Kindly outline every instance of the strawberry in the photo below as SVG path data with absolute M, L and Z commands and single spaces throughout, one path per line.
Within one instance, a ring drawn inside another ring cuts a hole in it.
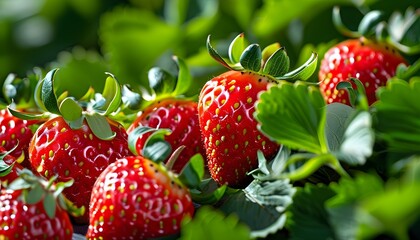
M 0 144 L 7 150 L 13 149 L 10 154 L 17 159 L 25 168 L 32 169 L 28 158 L 28 146 L 35 130 L 41 122 L 40 120 L 26 120 L 15 117 L 6 108 L 0 110 L 0 125 L 1 129 L 0 136 Z M 31 73 L 27 78 L 21 79 L 11 74 L 10 74 L 3 84 L 4 98 L 4 104 L 11 105 L 15 108 L 23 110 L 37 111 L 36 106 L 33 98 L 34 86 L 40 76 Z
M 162 165 L 154 162 L 142 156 L 131 156 L 118 160 L 110 165 L 101 173 L 94 186 L 90 206 L 90 221 L 86 239 L 146 239 L 166 236 L 176 234 L 180 231 L 180 226 L 183 219 L 187 218 L 191 218 L 194 212 L 194 207 L 188 189 L 169 171 Z
M 108 77 L 105 86 L 104 93 L 100 96 L 96 94 L 97 101 L 92 100 L 87 103 L 82 101 L 76 102 L 72 97 L 63 97 L 57 98 L 53 89 L 54 78 L 56 70 L 52 70 L 39 84 L 43 95 L 38 95 L 46 110 L 55 114 L 43 113 L 42 115 L 50 116 L 48 120 L 40 126 L 34 134 L 29 146 L 30 161 L 34 169 L 41 175 L 48 178 L 57 175 L 57 181 L 67 181 L 74 178 L 75 183 L 64 191 L 67 197 L 78 206 L 88 208 L 93 185 L 97 177 L 109 164 L 122 157 L 130 155 L 127 139 L 127 134 L 124 128 L 120 123 L 113 121 L 105 117 L 119 107 L 120 97 L 120 86 L 112 76 Z M 74 219 L 78 223 L 87 223 L 89 218 L 87 212 L 80 218 Z M 32 117 L 27 115 L 12 110 L 14 114 L 23 117 Z M 39 116 L 31 116 L 34 118 Z
M 365 92 L 369 105 L 373 104 L 376 100 L 376 90 L 380 87 L 386 85 L 387 80 L 396 75 L 397 67 L 401 64 L 409 65 L 407 60 L 401 55 L 397 49 L 387 42 L 369 36 L 370 29 L 378 26 L 374 24 L 380 19 L 381 15 L 378 11 L 373 11 L 364 16 L 359 27 L 359 32 L 351 32 L 346 28 L 343 33 L 356 38 L 345 40 L 335 45 L 326 52 L 321 62 L 319 74 L 320 88 L 327 103 L 340 102 L 348 105 L 352 105 L 348 92 L 344 89 L 337 88 L 339 83 L 347 81 L 351 78 L 355 78 L 359 79 L 365 88 Z M 341 20 L 337 20 L 339 19 L 337 7 L 334 12 L 336 25 L 343 29 L 341 25 Z M 357 87 L 353 83 L 353 89 Z M 372 23 L 367 22 L 368 20 Z
M 73 229 L 68 212 L 79 216 L 85 209 L 76 209 L 61 193 L 62 189 L 73 182 L 62 183 L 55 185 L 50 181 L 35 177 L 32 173 L 27 170 L 20 173 L 20 177 L 10 184 L 7 189 L 2 189 L 0 195 L 0 219 L 2 219 L 0 226 L 0 235 L 2 239 L 68 239 L 72 239 Z
M 15 157 L 11 155 L 11 151 L 15 149 L 13 149 L 10 151 L 7 151 L 4 147 L 0 146 L 0 184 L 3 185 L 7 185 L 8 184 L 17 178 L 18 178 L 18 171 L 22 170 L 24 168 L 17 162 Z
M 179 174 L 191 157 L 197 153 L 205 155 L 204 145 L 201 138 L 201 134 L 198 120 L 197 103 L 190 99 L 181 96 L 188 90 L 191 80 L 186 64 L 180 58 L 175 58 L 179 68 L 178 78 L 172 76 L 163 69 L 155 67 L 149 71 L 149 80 L 151 88 L 153 92 L 154 99 L 150 99 L 140 112 L 137 117 L 126 131 L 135 142 L 135 151 L 141 154 L 149 137 L 153 133 L 136 134 L 134 130 L 140 127 L 147 127 L 155 129 L 168 129 L 172 132 L 164 136 L 164 140 L 170 144 L 172 151 L 182 146 L 187 146 L 172 167 L 171 170 Z
M 277 151 L 280 146 L 262 134 L 257 127 L 257 122 L 254 118 L 255 105 L 260 93 L 267 90 L 271 84 L 275 84 L 279 81 L 290 80 L 307 79 L 313 72 L 316 65 L 316 54 L 313 54 L 305 64 L 296 70 L 289 72 L 289 59 L 283 47 L 280 48 L 279 44 L 273 44 L 267 47 L 262 52 L 258 44 L 252 44 L 245 48 L 245 41 L 242 33 L 230 45 L 229 62 L 221 57 L 210 44 L 210 37 L 208 38 L 207 45 L 210 55 L 231 70 L 213 78 L 206 83 L 200 92 L 198 105 L 199 121 L 205 145 L 209 170 L 213 179 L 220 184 L 226 184 L 231 187 L 240 188 L 246 186 L 253 178 L 246 173 L 258 167 L 257 151 L 261 150 L 267 158 L 271 158 Z

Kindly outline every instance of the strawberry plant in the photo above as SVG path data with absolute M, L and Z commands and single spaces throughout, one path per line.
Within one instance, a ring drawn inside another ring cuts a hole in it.
M 290 61 L 284 48 L 277 44 L 268 45 L 262 52 L 259 44 L 252 44 L 248 46 L 243 34 L 239 34 L 232 42 L 229 49 L 229 60 L 222 58 L 210 43 L 210 35 L 207 41 L 207 46 L 209 53 L 212 57 L 230 70 L 208 81 L 200 91 L 198 110 L 201 131 L 204 138 L 209 170 L 214 180 L 221 184 L 226 184 L 232 187 L 244 187 L 251 181 L 247 173 L 257 167 L 257 151 L 261 149 L 266 157 L 273 157 L 278 149 L 278 144 L 271 141 L 256 128 L 256 122 L 253 118 L 254 106 L 260 93 L 279 81 L 292 81 L 298 79 L 305 80 L 312 74 L 316 66 L 317 55 L 314 53 L 306 63 L 293 71 L 289 71 Z
M 106 79 L 105 86 L 102 94 L 94 94 L 92 89 L 78 102 L 72 97 L 64 93 L 57 98 L 54 86 L 54 77 L 57 70 L 51 70 L 43 80 L 39 82 L 36 91 L 38 103 L 46 112 L 36 115 L 19 112 L 10 108 L 8 109 L 16 116 L 27 119 L 48 118 L 36 131 L 29 145 L 29 155 L 32 168 L 41 175 L 48 178 L 55 175 L 59 176 L 56 180 L 61 181 L 72 179 L 76 182 L 71 187 L 64 190 L 65 195 L 78 206 L 88 207 L 93 184 L 101 172 L 111 163 L 117 159 L 131 154 L 128 148 L 127 134 L 124 128 L 120 123 L 110 120 L 107 116 L 117 110 L 121 102 L 121 89 L 115 78 L 111 75 Z M 82 223 L 88 221 L 87 211 L 83 217 L 76 220 Z
M 369 105 L 373 104 L 376 100 L 376 90 L 381 86 L 386 85 L 387 80 L 396 75 L 398 65 L 407 65 L 408 63 L 405 57 L 400 54 L 400 50 L 406 53 L 416 53 L 418 46 L 406 46 L 402 44 L 404 36 L 410 35 L 411 25 L 415 23 L 416 14 L 408 9 L 405 19 L 400 19 L 399 24 L 391 20 L 390 26 L 388 31 L 395 32 L 395 28 L 400 29 L 398 43 L 394 38 L 384 36 L 388 33 L 384 30 L 385 23 L 383 13 L 377 10 L 367 13 L 361 21 L 357 32 L 345 28 L 340 18 L 339 8 L 337 6 L 334 10 L 334 21 L 343 34 L 352 38 L 339 43 L 326 52 L 321 63 L 319 74 L 320 86 L 327 103 L 339 102 L 347 104 L 353 104 L 350 100 L 347 91 L 339 87 L 341 82 L 346 82 L 352 77 L 357 78 L 362 82 Z

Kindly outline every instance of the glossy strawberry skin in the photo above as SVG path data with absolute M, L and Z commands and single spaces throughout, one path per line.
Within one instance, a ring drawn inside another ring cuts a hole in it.
M 402 63 L 407 64 L 406 60 L 393 48 L 382 43 L 374 42 L 364 38 L 346 40 L 336 45 L 327 51 L 321 63 L 319 72 L 320 88 L 323 93 L 327 103 L 339 102 L 350 105 L 347 90 L 336 90 L 337 84 L 342 81 L 346 81 L 350 77 L 358 78 L 364 85 L 369 105 L 373 104 L 376 100 L 376 91 L 380 86 L 384 86 L 389 78 L 395 75 L 397 66 Z
M 55 239 L 72 240 L 73 228 L 68 214 L 57 204 L 55 215 L 54 219 L 49 218 L 44 209 L 42 201 L 35 204 L 29 204 L 22 202 L 20 197 L 21 191 L 1 190 L 0 201 L 0 219 L 2 219 L 0 226 L 0 236 L 4 239 L 12 240 L 13 239 Z
M 14 158 L 19 158 L 23 156 L 21 164 L 25 167 L 30 169 L 31 167 L 30 163 L 28 160 L 28 147 L 34 132 L 29 127 L 40 122 L 39 120 L 26 120 L 20 119 L 10 114 L 10 112 L 6 109 L 2 109 L 0 112 L 0 125 L 1 129 L 0 136 L 0 143 L 6 150 L 10 150 L 15 148 L 11 154 Z
M 171 169 L 174 172 L 179 173 L 193 155 L 199 153 L 205 155 L 204 145 L 203 144 L 199 124 L 197 108 L 197 103 L 190 100 L 174 99 L 165 99 L 149 106 L 143 111 L 141 113 L 127 130 L 129 134 L 136 128 L 140 126 L 146 126 L 154 128 L 166 128 L 172 131 L 170 135 L 165 136 L 165 140 L 170 143 L 173 151 L 181 146 L 186 146 L 177 160 Z M 151 133 L 146 133 L 139 137 L 136 143 L 137 152 L 141 153 L 141 152 L 145 145 L 147 139 Z
M 88 126 L 85 121 L 82 128 L 75 130 L 70 128 L 61 116 L 49 120 L 39 127 L 31 141 L 29 148 L 30 161 L 35 170 L 41 175 L 47 178 L 58 175 L 57 181 L 64 182 L 74 178 L 74 184 L 70 187 L 65 189 L 63 194 L 78 207 L 84 206 L 88 209 L 92 188 L 96 179 L 103 170 L 111 163 L 120 158 L 130 155 L 127 140 L 127 134 L 123 126 L 115 122 L 111 122 L 111 130 L 117 134 L 112 140 L 101 140 L 94 135 Z M 76 219 L 78 223 L 87 223 L 89 218 L 86 211 L 84 217 Z
M 261 150 L 266 157 L 271 157 L 276 153 L 279 147 L 276 143 L 272 142 L 257 129 L 257 123 L 253 116 L 255 109 L 255 102 L 261 92 L 266 90 L 272 80 L 259 74 L 250 72 L 228 71 L 208 81 L 202 89 L 199 98 L 198 110 L 200 126 L 204 139 L 209 170 L 213 179 L 220 184 L 226 184 L 232 187 L 244 187 L 253 179 L 245 173 L 258 167 L 257 151 Z
M 141 156 L 130 156 L 116 161 L 104 170 L 95 183 L 91 200 L 90 209 L 90 222 L 87 234 L 87 239 L 146 239 L 160 237 L 179 233 L 181 221 L 186 217 L 192 217 L 194 209 L 190 195 L 187 189 L 176 179 L 172 173 L 167 171 L 163 166 L 155 163 Z
M 0 182 L 2 185 L 6 185 L 14 180 L 19 177 L 18 171 L 23 169 L 23 167 L 17 162 L 15 157 L 11 155 L 5 155 L 3 159 L 2 160 L 8 165 L 14 164 L 12 168 L 8 174 L 4 176 L 0 176 Z M 4 154 L 8 151 L 2 146 L 0 146 L 0 154 Z

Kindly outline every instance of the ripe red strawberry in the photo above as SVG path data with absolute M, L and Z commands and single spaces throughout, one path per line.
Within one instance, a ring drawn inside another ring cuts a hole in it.
M 130 156 L 116 161 L 106 168 L 99 177 L 94 186 L 90 206 L 90 222 L 87 234 L 87 239 L 145 239 L 161 237 L 176 234 L 180 231 L 180 226 L 183 219 L 192 217 L 194 211 L 194 207 L 188 189 L 169 171 L 162 165 L 141 156 Z
M 29 143 L 34 131 L 41 122 L 40 120 L 26 120 L 17 118 L 10 113 L 6 107 L 0 110 L 0 125 L 1 129 L 0 134 L 0 145 L 4 147 L 8 151 L 13 149 L 10 154 L 17 159 L 26 168 L 31 169 L 30 163 L 28 160 L 28 149 Z M 18 78 L 12 74 L 10 74 L 3 83 L 4 105 L 13 105 L 14 108 L 36 111 L 37 109 L 33 96 L 35 85 L 40 76 L 33 74 L 29 74 L 27 78 L 22 79 Z
M 108 119 L 106 115 L 119 107 L 120 95 L 119 85 L 113 77 L 108 77 L 105 87 L 103 98 L 97 96 L 99 102 L 92 101 L 88 103 L 78 103 L 72 98 L 68 97 L 58 100 L 53 90 L 53 83 L 55 71 L 51 71 L 39 84 L 43 95 L 39 96 L 43 103 L 46 110 L 55 113 L 55 117 L 51 118 L 38 127 L 29 145 L 29 153 L 31 164 L 36 171 L 41 175 L 48 178 L 57 175 L 57 181 L 67 181 L 74 178 L 75 183 L 64 191 L 67 197 L 78 206 L 88 208 L 93 184 L 101 172 L 111 163 L 117 159 L 130 155 L 127 139 L 127 134 L 123 126 L 119 123 Z M 88 223 L 89 218 L 87 210 L 85 215 L 75 220 L 79 223 Z M 13 112 L 18 116 L 28 117 L 22 113 Z M 79 104 L 84 104 L 88 106 L 83 108 Z
M 256 121 L 253 116 L 255 103 L 260 93 L 266 90 L 270 85 L 282 80 L 290 80 L 305 79 L 312 74 L 316 65 L 316 54 L 303 66 L 296 70 L 288 73 L 289 67 L 289 61 L 284 48 L 280 48 L 278 44 L 270 45 L 262 51 L 256 43 L 245 48 L 242 33 L 231 43 L 229 56 L 232 63 L 226 63 L 211 46 L 208 39 L 208 50 L 213 57 L 231 70 L 212 79 L 205 84 L 200 93 L 198 109 L 200 125 L 205 144 L 209 170 L 213 179 L 220 184 L 226 184 L 232 187 L 245 187 L 253 178 L 246 173 L 258 167 L 257 151 L 261 150 L 266 157 L 270 158 L 276 153 L 279 147 L 276 143 L 271 141 L 258 130 Z M 239 63 L 234 64 L 238 58 Z
M 135 144 L 136 152 L 141 154 L 149 137 L 152 133 L 150 132 L 133 136 L 136 128 L 143 126 L 158 129 L 164 128 L 171 130 L 170 134 L 164 136 L 164 140 L 170 144 L 172 151 L 182 146 L 186 147 L 177 160 L 171 168 L 172 171 L 179 173 L 193 155 L 198 153 L 205 155 L 204 145 L 202 141 L 198 120 L 197 103 L 194 101 L 181 96 L 187 91 L 192 79 L 184 62 L 181 59 L 175 58 L 179 68 L 179 77 L 174 77 L 164 70 L 159 68 L 152 68 L 149 72 L 149 82 L 155 98 L 148 101 L 148 105 L 142 109 L 137 117 L 127 130 L 128 134 L 132 137 L 136 139 Z
M 0 146 L 0 185 L 5 186 L 14 180 L 18 177 L 18 171 L 22 170 L 24 168 L 17 162 L 15 157 L 11 155 L 11 152 L 6 150 L 4 147 Z
M 62 188 L 72 183 L 65 183 L 58 187 L 45 180 L 36 178 L 28 172 L 21 172 L 19 178 L 12 182 L 7 189 L 2 189 L 0 193 L 0 217 L 1 221 L 0 228 L 0 235 L 2 239 L 64 239 L 72 239 L 73 233 L 73 228 L 67 211 L 77 215 L 82 213 L 83 209 L 76 210 L 67 199 L 61 194 Z
M 335 45 L 326 52 L 320 66 L 319 77 L 321 90 L 327 103 L 340 102 L 348 105 L 352 104 L 349 98 L 348 93 L 345 89 L 337 89 L 337 84 L 344 81 L 349 81 L 349 78 L 358 78 L 364 86 L 369 106 L 376 101 L 376 90 L 380 87 L 386 85 L 387 80 L 396 75 L 397 65 L 403 64 L 408 65 L 408 63 L 396 48 L 384 41 L 362 36 L 370 34 L 370 28 L 377 26 L 374 22 L 380 20 L 381 14 L 376 11 L 372 11 L 365 16 L 365 20 L 361 21 L 361 27 L 359 26 L 360 33 L 352 32 L 346 29 L 343 33 L 356 38 L 346 40 Z M 341 21 L 337 21 L 339 18 L 336 8 L 334 21 L 342 30 Z M 366 19 L 373 21 L 371 24 L 367 24 Z M 353 89 L 357 86 L 353 84 Z
M 350 103 L 347 91 L 343 89 L 338 90 L 336 87 L 339 82 L 346 81 L 351 77 L 358 78 L 364 85 L 369 105 L 376 101 L 376 90 L 380 87 L 386 85 L 387 80 L 394 76 L 398 65 L 401 64 L 407 64 L 407 62 L 396 49 L 387 44 L 376 42 L 362 37 L 358 39 L 350 39 L 342 42 L 336 45 L 327 51 L 321 63 L 319 74 L 320 84 L 320 88 L 323 93 L 327 103 L 339 102 L 350 105 Z

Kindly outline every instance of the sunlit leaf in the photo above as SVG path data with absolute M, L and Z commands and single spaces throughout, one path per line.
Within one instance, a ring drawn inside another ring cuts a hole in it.
M 112 131 L 110 124 L 105 117 L 98 114 L 87 114 L 85 117 L 88 125 L 95 136 L 103 140 L 108 140 L 112 139 L 115 135 L 116 133 Z
M 82 115 L 83 110 L 81 106 L 72 98 L 70 97 L 68 97 L 61 101 L 59 108 L 60 108 L 60 111 L 64 119 L 68 121 L 73 121 L 79 119 Z
M 242 33 L 235 37 L 235 38 L 231 43 L 229 47 L 228 54 L 229 52 L 229 58 L 231 62 L 235 63 L 240 61 L 240 57 L 243 51 L 245 50 L 246 46 L 246 40 L 243 33 Z

